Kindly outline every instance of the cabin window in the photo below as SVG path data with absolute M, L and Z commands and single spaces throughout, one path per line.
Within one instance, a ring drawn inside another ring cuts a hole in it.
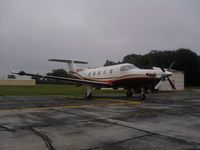
M 105 71 L 104 69 L 103 74 L 106 74 L 106 70 Z
M 95 76 L 95 72 L 93 72 L 93 76 Z
M 89 72 L 88 75 L 89 77 L 91 74 L 91 72 Z
M 113 70 L 111 68 L 110 70 L 110 74 L 112 74 Z
M 120 71 L 126 71 L 137 68 L 136 66 L 132 65 L 124 65 L 120 67 Z
M 100 75 L 100 71 L 98 71 L 98 75 Z

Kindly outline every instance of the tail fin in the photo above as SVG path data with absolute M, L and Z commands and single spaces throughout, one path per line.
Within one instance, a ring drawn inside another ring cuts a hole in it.
M 75 71 L 75 73 L 77 68 L 75 64 L 75 63 L 82 64 L 88 64 L 88 62 L 78 61 L 69 60 L 57 59 L 50 59 L 47 61 L 52 61 L 56 62 L 67 63 L 69 68 L 69 71 Z

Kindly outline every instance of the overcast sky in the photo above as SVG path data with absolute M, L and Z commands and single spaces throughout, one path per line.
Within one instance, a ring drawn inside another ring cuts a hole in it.
M 24 69 L 33 72 L 45 73 L 54 68 L 67 68 L 65 64 L 54 63 L 46 61 L 50 58 L 75 59 L 89 61 L 90 66 L 100 66 L 104 64 L 107 59 L 116 61 L 120 61 L 125 55 L 133 53 L 144 54 L 153 49 L 159 49 L 164 50 L 182 48 L 190 48 L 200 56 L 200 0 L 0 0 L 0 77 L 9 73 L 9 64 L 16 69 Z

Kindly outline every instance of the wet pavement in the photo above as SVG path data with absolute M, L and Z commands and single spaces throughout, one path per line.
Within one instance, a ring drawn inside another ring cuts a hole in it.
M 180 92 L 166 93 L 147 95 L 147 100 L 141 103 L 136 98 L 128 99 L 121 97 L 108 96 L 102 97 L 96 97 L 91 100 L 84 100 L 83 98 L 59 96 L 32 97 L 10 96 L 0 96 L 0 150 L 49 150 L 64 150 L 68 149 L 77 150 L 81 149 L 110 150 L 144 150 L 200 150 L 200 92 Z

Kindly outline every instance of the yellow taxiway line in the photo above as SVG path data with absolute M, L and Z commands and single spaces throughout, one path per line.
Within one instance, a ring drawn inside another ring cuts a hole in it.
M 101 104 L 85 105 L 78 105 L 58 106 L 49 107 L 45 107 L 39 108 L 41 107 L 24 108 L 7 109 L 0 110 L 0 112 L 20 111 L 29 111 L 40 110 L 38 111 L 42 110 L 46 110 L 55 109 L 53 110 L 61 109 L 80 108 L 89 108 L 101 106 L 103 107 L 104 106 L 111 106 L 126 105 L 132 105 L 134 104 L 132 103 L 112 103 L 108 104 Z M 135 103 L 134 103 L 135 106 L 137 104 Z
M 0 110 L 0 112 L 11 112 L 15 111 L 13 112 L 20 111 L 37 111 L 48 110 L 52 109 L 56 110 L 61 109 L 66 109 L 81 108 L 91 108 L 100 106 L 104 107 L 102 106 L 111 106 L 126 105 L 135 105 L 133 106 L 140 104 L 140 102 L 126 102 L 128 101 L 124 102 L 113 103 L 107 104 L 99 104 L 83 105 L 72 105 L 58 106 L 42 107 L 43 108 L 39 107 L 25 108 L 6 109 L 4 109 Z
M 141 104 L 141 102 L 137 101 L 133 101 L 133 99 L 124 100 L 120 99 L 105 98 L 101 98 L 97 97 L 93 99 L 96 100 L 107 100 L 120 103 L 122 102 L 136 104 Z M 61 96 L 62 97 L 66 98 L 70 98 L 81 99 L 86 100 L 82 97 L 70 96 Z M 55 96 L 56 97 L 60 97 L 60 96 L 58 96 L 53 95 L 49 97 Z

